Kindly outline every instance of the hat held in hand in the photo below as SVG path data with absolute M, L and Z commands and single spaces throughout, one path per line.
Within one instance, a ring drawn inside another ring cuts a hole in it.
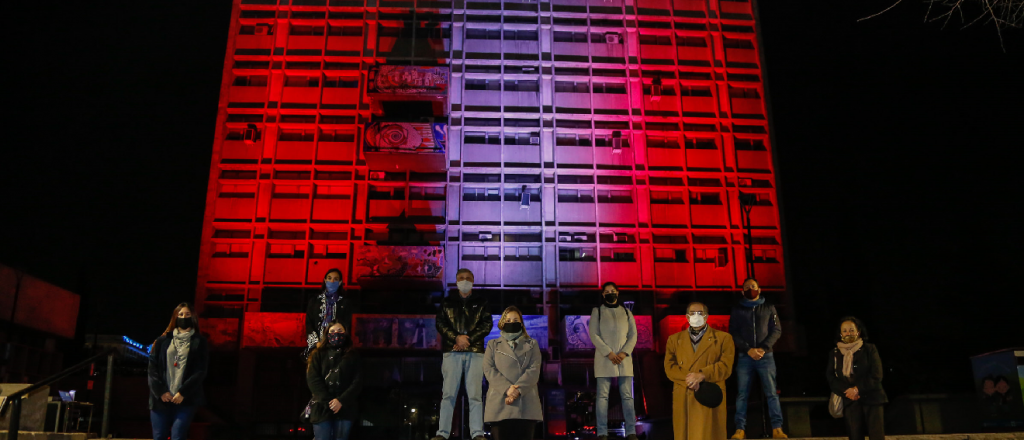
M 700 383 L 698 389 L 694 392 L 697 402 L 704 406 L 711 408 L 716 408 L 723 402 L 723 393 L 721 387 L 714 383 L 705 381 Z

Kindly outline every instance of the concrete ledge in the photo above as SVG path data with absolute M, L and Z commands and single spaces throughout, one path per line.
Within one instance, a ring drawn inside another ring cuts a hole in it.
M 18 440 L 87 440 L 87 433 L 60 433 L 46 432 L 24 431 L 18 431 Z M 8 431 L 0 431 L 0 440 L 7 440 L 8 436 Z
M 1024 439 L 1024 432 L 1014 432 L 1012 433 L 987 433 L 965 434 L 936 434 L 914 435 L 887 435 L 885 439 L 910 440 L 1013 440 Z M 805 439 L 809 440 L 845 440 L 849 437 L 813 437 Z

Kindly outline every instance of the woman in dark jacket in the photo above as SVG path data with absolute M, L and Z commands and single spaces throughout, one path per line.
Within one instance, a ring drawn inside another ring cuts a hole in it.
M 329 323 L 325 340 L 320 341 L 309 357 L 307 368 L 307 382 L 313 397 L 310 403 L 309 416 L 314 428 L 314 440 L 347 440 L 357 413 L 357 397 L 361 390 L 360 357 L 351 347 L 351 342 L 347 330 L 343 324 L 336 320 Z
M 341 271 L 335 267 L 327 271 L 322 285 L 321 292 L 318 296 L 311 298 L 307 305 L 305 324 L 307 339 L 307 348 L 302 355 L 307 358 L 314 348 L 323 340 L 327 330 L 327 324 L 333 321 L 337 321 L 343 324 L 346 329 L 351 327 L 351 316 L 354 312 L 353 304 L 345 294 Z
M 199 333 L 197 317 L 188 303 L 181 303 L 175 309 L 167 329 L 154 343 L 151 349 L 148 370 L 148 382 L 150 390 L 149 404 L 151 411 L 151 421 L 155 440 L 164 440 L 169 437 L 173 440 L 185 440 L 193 417 L 198 407 L 205 404 L 203 384 L 208 368 L 208 347 L 206 339 Z
M 871 440 L 885 440 L 884 429 L 883 405 L 888 402 L 887 396 L 881 384 L 883 373 L 882 365 L 876 346 L 866 342 L 867 332 L 862 322 L 854 317 L 847 317 L 840 320 L 839 339 L 829 358 L 826 370 L 826 376 L 832 392 L 843 397 L 844 413 L 850 440 L 860 440 L 865 438 L 865 428 Z

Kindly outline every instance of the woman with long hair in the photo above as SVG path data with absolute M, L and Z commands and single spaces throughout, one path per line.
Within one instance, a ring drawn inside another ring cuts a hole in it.
M 843 416 L 846 420 L 849 438 L 853 440 L 861 440 L 865 438 L 865 430 L 871 440 L 884 440 L 885 436 L 884 432 L 883 405 L 888 402 L 887 396 L 882 386 L 883 369 L 878 351 L 874 344 L 866 343 L 867 331 L 864 325 L 858 318 L 850 316 L 840 320 L 837 336 L 836 346 L 832 351 L 827 364 L 826 377 L 833 393 L 843 398 Z
M 307 306 L 305 325 L 307 337 L 307 347 L 303 354 L 307 358 L 312 351 L 326 336 L 328 324 L 335 320 L 342 323 L 346 329 L 351 328 L 351 316 L 354 311 L 352 301 L 345 296 L 342 273 L 338 268 L 331 268 L 326 273 L 321 287 L 320 294 L 310 299 Z
M 357 413 L 357 399 L 362 387 L 360 357 L 352 347 L 351 340 L 345 326 L 337 320 L 332 320 L 327 327 L 326 337 L 318 343 L 307 359 L 307 383 L 313 396 L 307 409 L 310 421 L 314 426 L 314 440 L 347 440 Z
M 175 308 L 168 326 L 162 335 L 158 337 L 151 348 L 148 369 L 148 382 L 150 390 L 149 402 L 154 440 L 185 440 L 192 420 L 198 407 L 206 403 L 203 385 L 208 369 L 208 345 L 206 339 L 199 332 L 198 319 L 190 304 L 182 302 Z
M 542 360 L 538 343 L 528 335 L 524 325 L 521 312 L 514 306 L 509 306 L 502 314 L 497 326 L 501 332 L 501 336 L 488 342 L 485 350 L 483 371 L 489 386 L 486 399 L 484 421 L 492 424 L 492 433 L 495 440 L 533 440 L 536 422 L 543 420 L 543 410 L 539 397 L 538 384 Z

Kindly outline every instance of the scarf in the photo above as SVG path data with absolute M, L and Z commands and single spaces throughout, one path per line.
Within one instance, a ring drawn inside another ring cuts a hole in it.
M 187 362 L 191 339 L 194 329 L 184 332 L 177 328 L 174 328 L 172 336 L 171 343 L 168 348 L 167 355 L 167 382 L 169 391 L 172 395 L 178 393 L 181 387 L 183 376 L 183 372 Z
M 753 308 L 759 305 L 763 305 L 766 299 L 762 296 L 755 300 L 749 300 L 744 298 L 740 303 L 741 306 L 749 308 Z
M 503 337 L 507 340 L 509 344 L 514 350 L 517 344 L 517 340 L 523 335 L 523 331 L 521 330 L 516 333 L 509 333 L 502 331 L 500 332 Z
M 706 323 L 701 330 L 695 332 L 692 326 L 689 330 L 689 333 L 692 345 L 695 352 L 699 343 L 709 327 Z
M 325 327 L 334 319 L 334 316 L 337 302 L 340 298 L 340 296 L 337 292 L 333 294 L 325 290 L 324 295 L 325 295 L 324 302 L 325 300 L 324 314 L 322 322 L 322 326 Z
M 852 367 L 854 354 L 863 346 L 863 339 L 858 339 L 856 342 L 847 344 L 842 342 L 837 343 L 838 348 L 843 355 L 843 373 L 848 379 L 852 374 Z

